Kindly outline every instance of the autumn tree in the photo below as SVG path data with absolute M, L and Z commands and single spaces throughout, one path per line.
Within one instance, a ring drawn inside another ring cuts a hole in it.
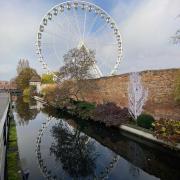
M 30 79 L 33 77 L 31 76 L 37 75 L 35 76 L 39 76 L 36 71 L 37 70 L 35 70 L 31 68 L 25 68 L 25 70 L 24 68 L 16 78 L 17 87 L 21 90 L 23 91 L 25 88 L 28 88 Z
M 53 80 L 54 75 L 51 73 L 49 74 L 42 74 L 42 79 L 41 77 L 42 83 L 43 84 L 50 84 L 54 83 L 54 78 Z

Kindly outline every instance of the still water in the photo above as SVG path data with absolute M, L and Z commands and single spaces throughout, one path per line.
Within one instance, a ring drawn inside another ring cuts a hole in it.
M 28 179 L 31 180 L 58 179 L 98 179 L 121 180 L 153 180 L 157 179 L 172 180 L 180 179 L 179 165 L 180 159 L 169 154 L 142 144 L 140 144 L 120 134 L 120 132 L 112 129 L 108 129 L 101 125 L 82 121 L 77 119 L 73 119 L 54 109 L 49 107 L 43 107 L 41 103 L 26 100 L 19 97 L 16 102 L 16 106 L 14 109 L 14 115 L 17 127 L 18 143 L 19 153 L 22 170 L 28 174 Z

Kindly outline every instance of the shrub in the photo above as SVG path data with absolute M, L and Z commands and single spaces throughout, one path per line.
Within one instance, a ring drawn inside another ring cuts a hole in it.
M 129 122 L 130 118 L 130 116 L 127 108 L 123 108 L 119 107 L 114 103 L 108 102 L 110 103 L 101 104 L 97 105 L 97 106 L 93 113 L 92 118 L 93 119 L 100 122 L 105 123 L 106 126 L 115 126 L 117 127 L 123 123 L 125 123 Z
M 52 101 L 53 103 L 56 98 L 56 94 L 55 93 L 57 90 L 59 88 L 55 85 L 49 85 L 45 86 L 42 90 L 41 93 L 46 101 L 51 102 Z
M 93 104 L 88 102 L 82 101 L 78 101 L 76 104 L 76 105 L 78 109 L 87 110 L 91 110 L 95 109 L 95 104 Z
M 180 121 L 172 120 L 165 120 L 161 119 L 157 121 L 154 124 L 154 135 L 158 138 L 168 142 L 171 142 L 173 144 L 180 143 Z
M 144 128 L 149 129 L 153 127 L 153 125 L 152 125 L 154 121 L 154 120 L 153 116 L 146 114 L 140 114 L 142 115 L 138 116 L 137 121 L 137 125 Z
M 51 84 L 55 83 L 53 79 L 53 74 L 42 74 L 41 83 L 44 84 Z
M 30 97 L 30 88 L 25 88 L 23 92 L 23 96 L 26 97 Z
M 95 104 L 83 101 L 73 101 L 72 104 L 75 105 L 75 110 L 74 108 L 75 113 L 77 113 L 81 118 L 85 119 L 89 119 L 91 116 L 96 106 L 95 105 Z

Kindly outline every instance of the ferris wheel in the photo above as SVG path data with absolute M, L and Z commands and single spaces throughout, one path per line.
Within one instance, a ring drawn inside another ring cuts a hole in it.
M 39 61 L 41 62 L 44 69 L 51 73 L 58 71 L 61 66 L 63 66 L 63 56 L 70 50 L 74 48 L 80 48 L 81 46 L 85 46 L 87 50 L 93 50 L 95 53 L 96 63 L 95 61 L 92 68 L 96 78 L 98 77 L 110 75 L 114 74 L 117 72 L 122 59 L 122 41 L 120 32 L 116 23 L 110 15 L 104 10 L 98 6 L 94 4 L 84 1 L 66 1 L 55 6 L 46 13 L 41 22 L 38 29 L 37 35 L 36 46 L 36 50 L 39 57 Z M 54 77 L 58 78 L 57 75 L 54 74 Z

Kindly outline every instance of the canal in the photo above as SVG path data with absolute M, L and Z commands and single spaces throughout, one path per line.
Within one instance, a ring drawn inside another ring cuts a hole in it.
M 43 107 L 42 104 L 19 97 L 16 101 L 14 111 L 14 116 L 16 123 L 19 153 L 22 170 L 27 176 L 29 180 L 60 179 L 99 179 L 122 180 L 132 180 L 136 179 L 141 180 L 154 180 L 158 179 L 169 180 L 176 180 L 180 179 L 179 165 L 180 159 L 172 153 L 164 152 L 146 145 L 136 142 L 121 134 L 118 130 L 112 129 L 108 129 L 102 125 L 75 119 L 50 107 Z

